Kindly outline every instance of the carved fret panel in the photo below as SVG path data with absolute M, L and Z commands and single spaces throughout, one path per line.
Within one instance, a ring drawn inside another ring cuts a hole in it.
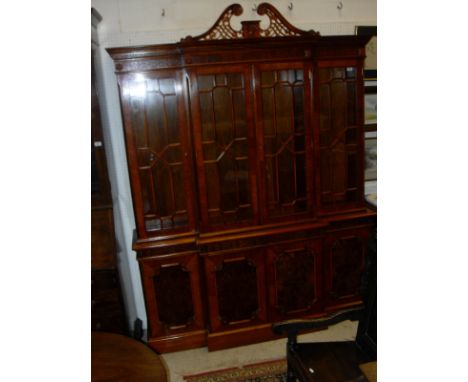
M 253 20 L 241 21 L 242 29 L 238 30 L 233 28 L 231 24 L 231 20 L 233 16 L 240 16 L 243 12 L 243 7 L 239 4 L 233 4 L 227 7 L 212 27 L 207 32 L 194 37 L 188 36 L 180 41 L 183 42 L 228 39 L 253 38 L 264 37 L 275 37 L 298 36 L 308 35 L 313 36 L 320 36 L 318 32 L 312 30 L 308 31 L 301 30 L 295 27 L 288 22 L 275 7 L 268 3 L 262 3 L 257 8 L 257 15 L 267 15 L 269 22 L 268 26 L 265 30 L 260 27 L 260 20 Z

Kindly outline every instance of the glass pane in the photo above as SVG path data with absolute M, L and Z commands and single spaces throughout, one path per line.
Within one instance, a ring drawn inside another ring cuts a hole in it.
M 247 128 L 245 91 L 243 74 L 239 73 L 220 73 L 222 74 L 204 75 L 198 75 L 198 87 L 200 108 L 203 161 L 205 169 L 208 209 L 208 218 L 211 225 L 238 223 L 252 218 L 253 214 L 250 193 Z
M 178 115 L 178 101 L 175 92 L 175 78 L 154 78 L 137 82 L 133 85 L 135 90 L 131 92 L 132 127 L 137 151 L 137 158 L 142 194 L 144 218 L 147 230 L 154 230 L 169 229 L 186 226 L 188 222 L 184 189 L 183 168 Z
M 262 117 L 264 132 L 264 148 L 266 169 L 265 178 L 267 189 L 268 211 L 270 217 L 279 217 L 307 211 L 307 180 L 305 154 L 304 95 L 304 79 L 303 70 L 290 70 L 283 70 L 263 71 L 260 76 L 262 111 Z
M 341 204 L 359 200 L 359 194 L 358 190 L 359 182 L 362 177 L 360 173 L 359 156 L 360 128 L 357 124 L 357 97 L 356 68 L 350 67 L 346 68 L 324 68 L 319 70 L 320 108 L 320 135 L 321 204 L 326 208 L 333 208 Z

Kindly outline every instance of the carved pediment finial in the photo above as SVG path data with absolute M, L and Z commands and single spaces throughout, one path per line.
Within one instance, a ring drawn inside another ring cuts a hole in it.
M 296 28 L 287 21 L 275 7 L 268 3 L 261 3 L 257 8 L 257 15 L 266 15 L 269 19 L 269 26 L 265 29 L 260 28 L 260 20 L 241 21 L 242 29 L 238 30 L 234 29 L 231 24 L 231 18 L 234 16 L 240 16 L 243 12 L 243 7 L 239 4 L 232 4 L 226 8 L 212 27 L 207 32 L 194 37 L 188 36 L 180 41 L 185 42 L 211 40 L 236 39 L 246 38 L 267 37 L 300 36 L 320 36 L 319 32 L 313 31 L 306 31 Z
M 181 40 L 182 42 L 195 41 L 212 40 L 229 39 L 242 38 L 242 32 L 234 29 L 231 25 L 231 19 L 233 15 L 238 16 L 243 13 L 243 9 L 241 5 L 236 3 L 231 5 L 226 8 L 211 28 L 206 32 L 200 35 L 194 37 L 190 36 L 185 37 Z
M 275 7 L 268 3 L 263 3 L 258 6 L 257 11 L 259 15 L 267 15 L 270 21 L 268 28 L 263 30 L 261 36 L 266 37 L 295 36 L 312 35 L 319 36 L 320 33 L 312 30 L 306 31 L 299 29 L 290 24 L 285 18 Z

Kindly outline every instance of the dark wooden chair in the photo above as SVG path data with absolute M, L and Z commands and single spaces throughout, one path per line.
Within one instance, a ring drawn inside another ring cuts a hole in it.
M 293 382 L 296 378 L 303 382 L 353 382 L 376 381 L 377 339 L 377 304 L 376 281 L 376 244 L 375 237 L 370 244 L 368 269 L 365 276 L 363 284 L 365 288 L 364 298 L 365 306 L 344 310 L 324 318 L 305 320 L 292 320 L 275 324 L 271 327 L 276 334 L 287 334 L 288 338 L 287 345 L 287 361 L 288 365 L 287 382 Z M 297 335 L 302 331 L 325 328 L 344 320 L 360 320 L 355 341 L 331 342 L 301 343 L 297 342 Z

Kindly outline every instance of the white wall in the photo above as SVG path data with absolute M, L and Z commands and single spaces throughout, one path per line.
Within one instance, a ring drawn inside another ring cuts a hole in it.
M 129 317 L 129 325 L 133 325 L 135 318 L 141 318 L 146 328 L 146 315 L 139 271 L 135 253 L 131 249 L 133 232 L 135 225 L 132 206 L 117 85 L 113 63 L 105 48 L 110 47 L 139 45 L 176 42 L 188 35 L 197 35 L 209 29 L 227 6 L 236 2 L 243 6 L 244 12 L 239 19 L 259 19 L 258 15 L 252 11 L 254 4 L 259 4 L 263 1 L 221 0 L 92 0 L 92 6 L 104 17 L 98 27 L 99 51 L 97 58 L 97 73 L 99 93 L 101 103 L 105 143 L 113 195 L 117 237 L 119 266 L 125 301 Z M 276 1 L 269 1 L 295 26 L 306 30 L 313 29 L 318 31 L 323 35 L 354 34 L 354 25 L 377 25 L 376 0 L 306 0 Z M 288 9 L 289 3 L 293 3 L 293 10 Z M 341 2 L 342 10 L 336 9 Z

